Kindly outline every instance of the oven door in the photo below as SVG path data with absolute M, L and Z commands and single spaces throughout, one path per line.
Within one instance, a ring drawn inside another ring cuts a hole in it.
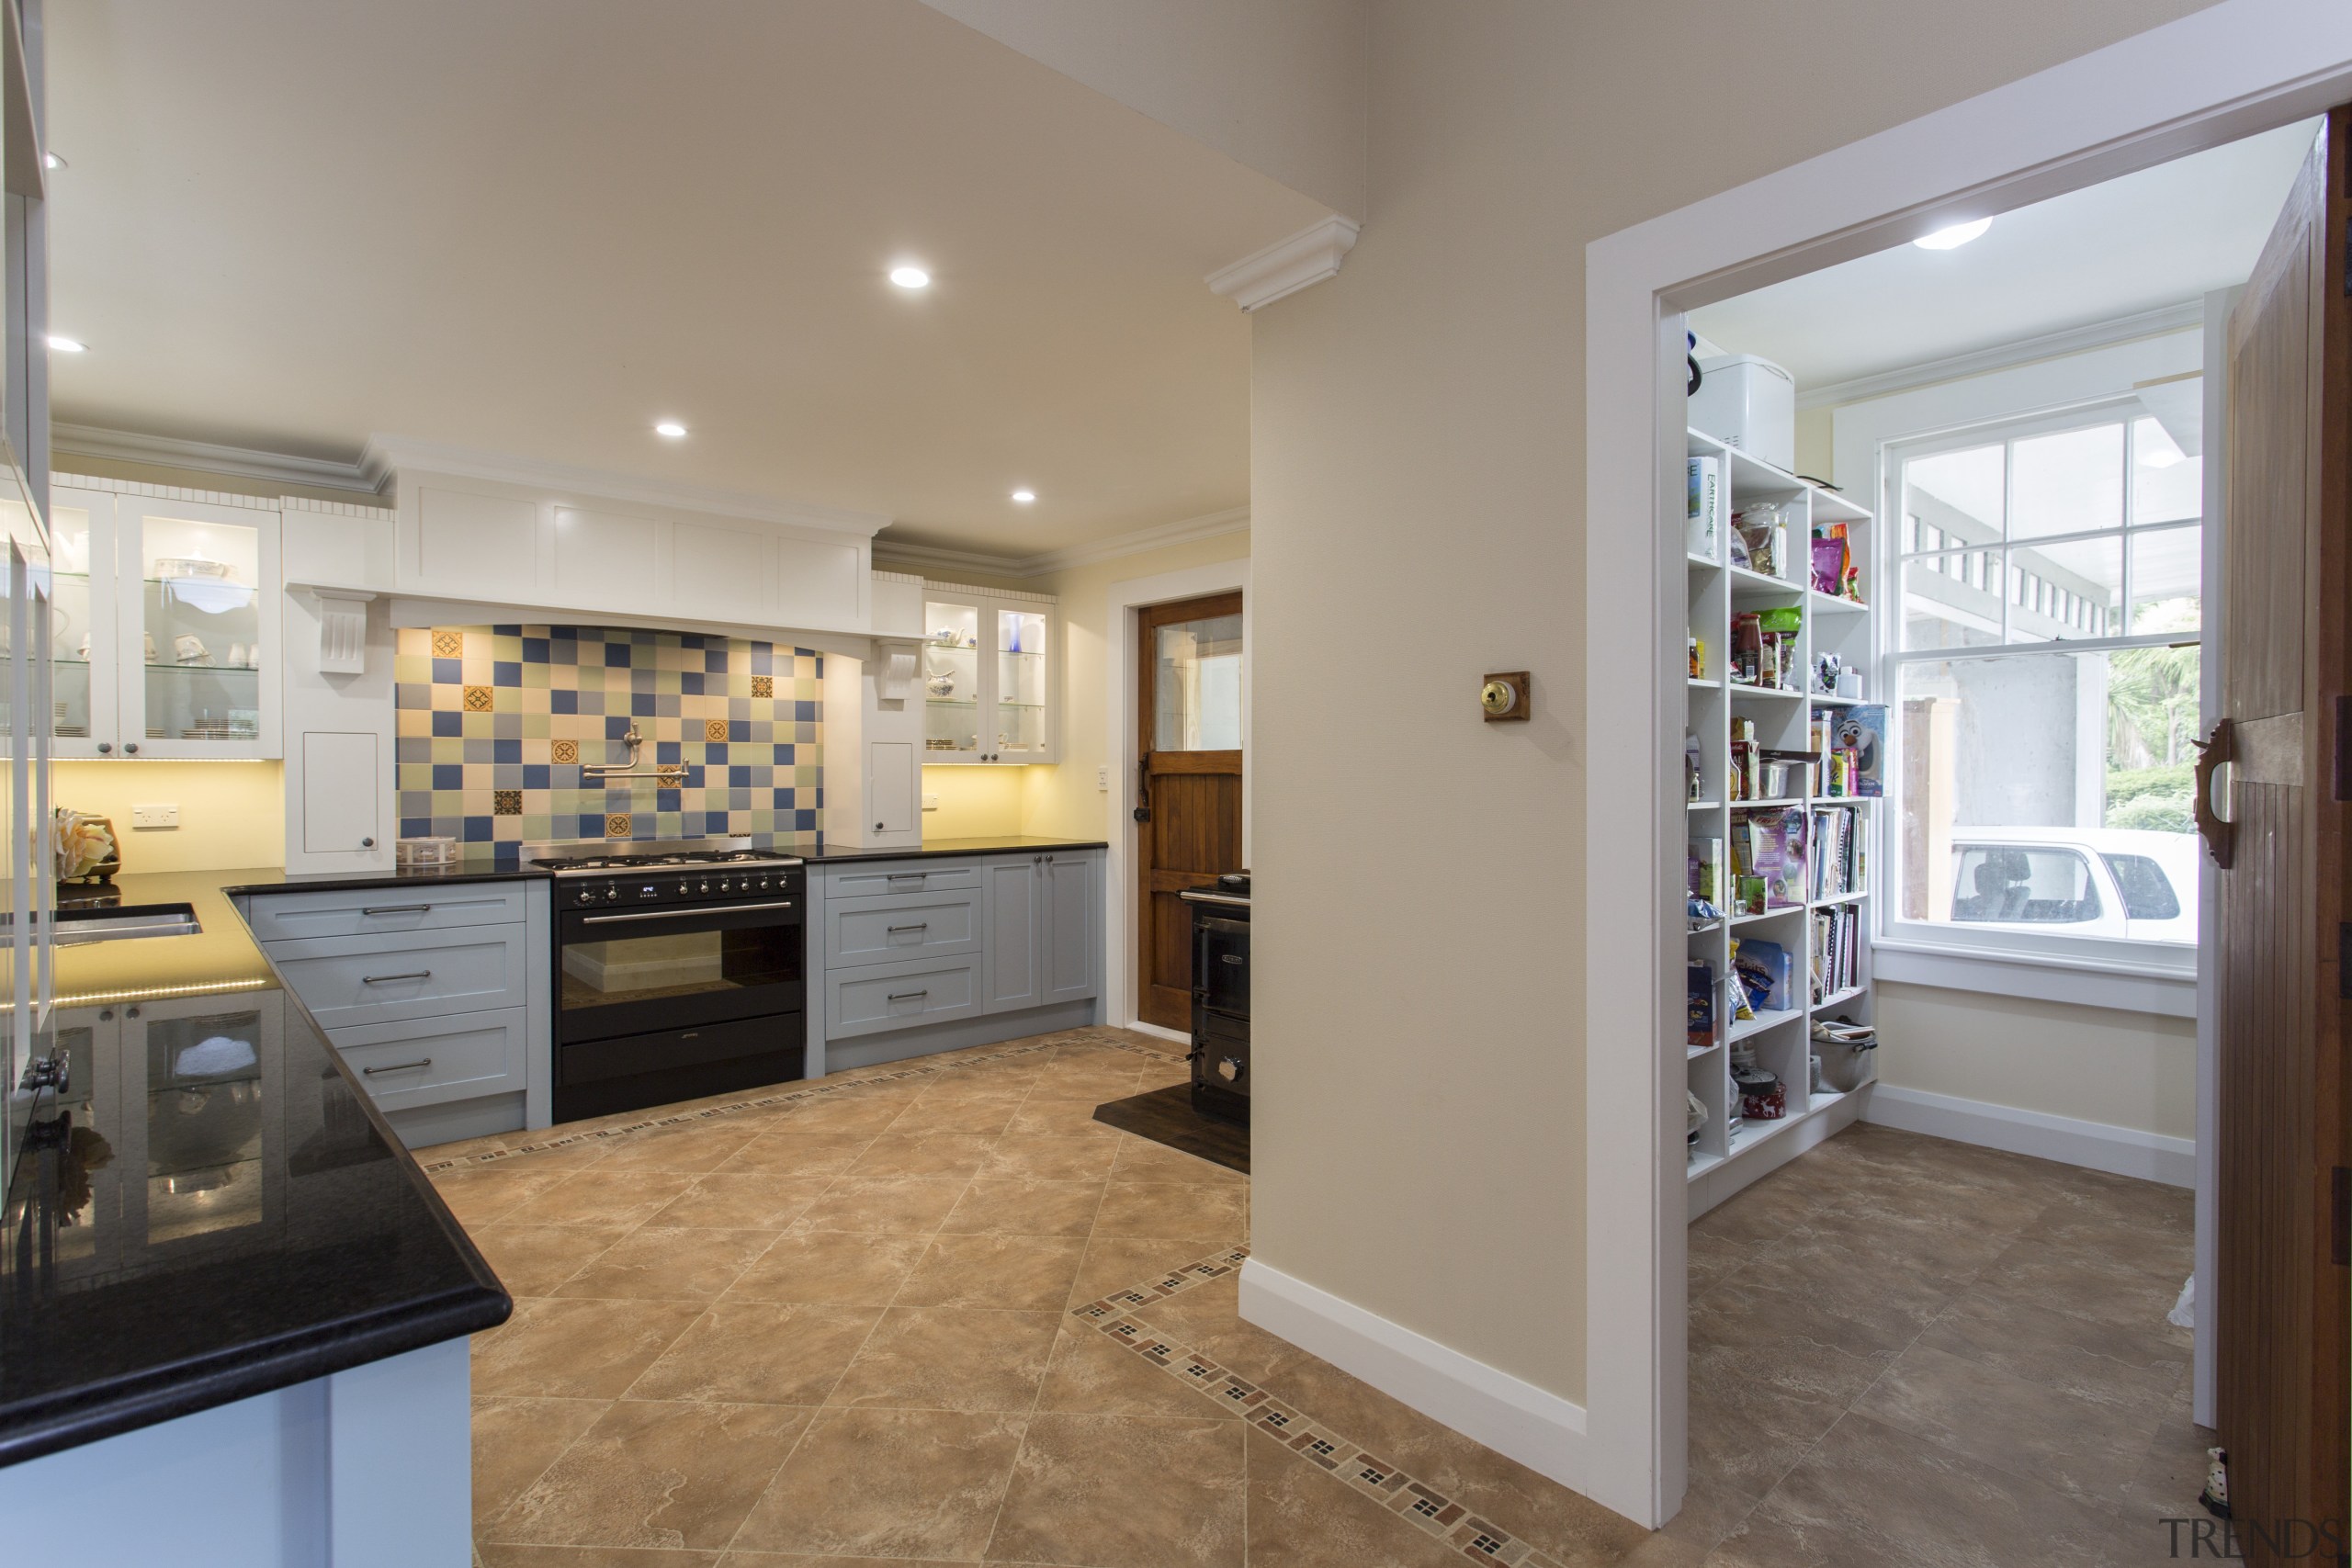
M 564 913 L 558 950 L 558 1039 L 566 1043 L 658 1032 L 802 1010 L 804 993 L 803 901 L 795 897 L 723 906 Z

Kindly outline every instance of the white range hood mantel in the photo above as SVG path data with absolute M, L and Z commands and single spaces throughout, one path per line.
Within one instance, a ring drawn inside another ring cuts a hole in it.
M 287 587 L 327 595 L 374 594 L 387 598 L 391 626 L 514 623 L 620 625 L 786 642 L 865 660 L 873 637 L 920 635 L 894 612 L 877 617 L 872 581 L 872 538 L 891 518 L 380 435 L 369 442 L 369 463 L 383 467 L 395 502 L 391 509 L 364 519 L 348 507 L 292 531 L 284 558 Z

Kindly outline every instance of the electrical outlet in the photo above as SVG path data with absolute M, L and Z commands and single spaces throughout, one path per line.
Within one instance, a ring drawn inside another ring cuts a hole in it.
M 132 808 L 132 828 L 147 829 L 175 829 L 179 826 L 179 807 L 175 803 L 134 805 Z
M 933 793 L 924 793 L 922 796 L 922 809 L 925 811 L 935 811 L 939 809 L 939 796 Z
M 1098 790 L 1106 791 L 1110 788 L 1110 771 L 1107 764 L 1098 765 L 1097 773 L 1097 784 Z

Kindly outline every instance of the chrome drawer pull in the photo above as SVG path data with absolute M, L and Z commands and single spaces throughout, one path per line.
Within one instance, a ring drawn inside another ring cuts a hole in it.
M 886 880 L 893 881 L 905 880 L 915 880 L 919 881 L 926 879 L 928 874 L 923 872 L 899 874 L 886 874 Z
M 394 914 L 429 912 L 433 907 L 430 903 L 406 906 L 377 907 L 363 907 L 362 915 L 368 917 Z
M 362 976 L 362 984 L 372 985 L 399 981 L 429 979 L 433 973 L 429 970 L 391 975 Z
M 914 924 L 892 926 L 887 928 L 888 934 L 897 934 L 909 931 L 922 931 L 927 930 L 927 921 Z
M 362 1068 L 363 1076 L 368 1076 L 428 1067 L 433 1065 L 433 1058 L 427 1057 L 412 1063 Z
M 928 994 L 927 989 L 901 993 L 888 994 L 887 1002 L 895 1002 L 899 1000 L 926 998 Z

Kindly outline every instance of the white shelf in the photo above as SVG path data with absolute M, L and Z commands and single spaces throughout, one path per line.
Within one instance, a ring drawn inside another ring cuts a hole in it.
M 1760 799 L 1741 799 L 1729 802 L 1733 810 L 1770 809 L 1781 809 L 1807 806 L 1809 797 L 1802 796 L 1789 796 Z
M 1693 1179 L 1710 1170 L 1725 1163 L 1725 1156 L 1694 1149 L 1689 1156 L 1688 1177 Z
M 1771 1122 L 1747 1121 L 1729 1139 L 1729 1152 L 1722 1156 L 1700 1151 L 1688 1161 L 1687 1175 L 1690 1180 L 1734 1161 L 1767 1143 L 1783 1132 L 1821 1116 L 1848 1098 L 1846 1093 L 1825 1091 L 1811 1095 L 1804 1110 Z
M 1726 1039 L 1735 1042 L 1775 1029 L 1792 1021 L 1804 1020 L 1805 1010 L 1758 1010 L 1753 1019 L 1733 1021 Z
M 1721 570 L 1723 563 L 1710 557 L 1686 551 L 1686 564 L 1710 570 Z
M 1692 1046 L 1686 1044 L 1686 1061 L 1694 1060 L 1724 1048 L 1721 1042 L 1705 1045 Z
M 1843 1005 L 1865 995 L 1868 989 L 1868 986 L 1855 986 L 1826 997 L 1815 1003 L 1810 1010 L 1818 1012 L 1824 1010 Z
M 1869 699 L 1857 697 L 1852 698 L 1817 693 L 1809 694 L 1808 701 L 1818 706 L 1849 706 L 1865 705 Z
M 1806 591 L 1808 605 L 1817 613 L 1837 615 L 1852 614 L 1867 614 L 1871 607 L 1868 603 L 1852 600 L 1839 595 L 1827 594 L 1808 586 Z
M 1721 689 L 1724 684 L 1722 681 L 1690 677 L 1686 679 L 1689 687 L 1716 690 Z
M 1795 596 L 1813 592 L 1808 585 L 1733 564 L 1725 569 L 1730 572 L 1733 594 L 1736 599 L 1747 596 Z
M 1804 913 L 1807 907 L 1803 905 L 1793 905 L 1770 908 L 1760 913 L 1741 913 L 1728 917 L 1728 924 L 1737 926 L 1770 920 Z
M 1812 901 L 1811 908 L 1817 909 L 1826 908 L 1865 901 L 1870 896 L 1869 890 L 1860 890 L 1827 896 Z
M 1771 687 L 1747 684 L 1737 682 L 1726 682 L 1725 688 L 1736 697 L 1753 697 L 1792 701 L 1803 700 L 1805 694 L 1801 688 Z
M 1720 808 L 1722 802 L 1713 800 L 1694 800 L 1687 803 L 1687 809 L 1694 811 L 1701 810 L 1711 810 Z

